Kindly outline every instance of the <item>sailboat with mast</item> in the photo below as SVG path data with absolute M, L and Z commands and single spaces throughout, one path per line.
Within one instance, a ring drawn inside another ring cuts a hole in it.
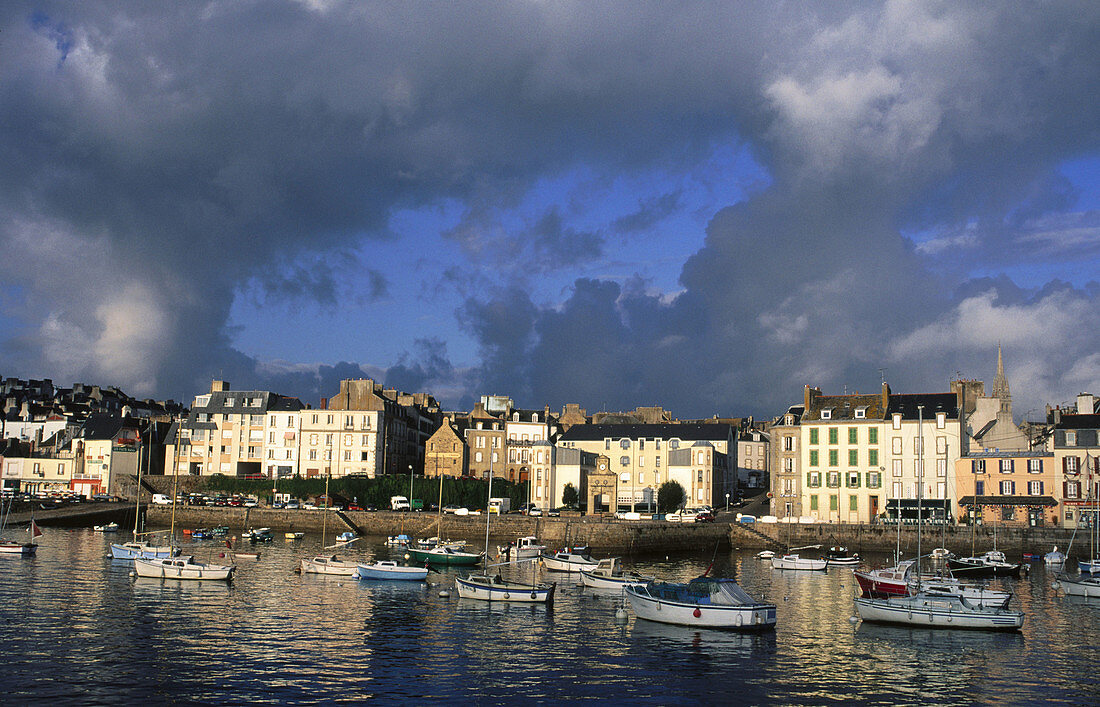
M 140 533 L 141 503 L 141 488 L 142 466 L 140 462 L 141 456 L 141 443 L 139 435 L 139 459 L 135 495 L 134 525 L 131 542 L 111 543 L 110 550 L 112 559 L 131 560 L 136 558 L 151 559 L 158 559 L 174 557 L 180 555 L 180 549 L 171 545 L 155 545 L 144 539 L 160 533 Z M 178 480 L 178 454 L 182 431 L 182 420 L 177 421 L 176 442 L 173 452 L 173 465 Z M 172 503 L 175 504 L 175 491 Z
M 499 573 L 492 577 L 487 571 L 483 574 L 471 575 L 465 577 L 456 577 L 456 587 L 460 597 L 488 601 L 520 603 L 537 603 L 552 604 L 557 584 L 539 583 L 533 580 L 530 584 L 505 580 Z M 487 511 L 486 516 L 485 547 L 485 557 L 489 555 L 489 527 L 492 514 Z M 490 467 L 488 490 L 488 498 L 492 498 L 492 472 Z M 536 560 L 531 558 L 532 573 L 537 572 Z M 486 571 L 491 566 L 487 564 Z
M 923 519 L 921 503 L 923 492 L 923 406 L 918 405 L 917 518 L 918 531 L 915 588 L 903 594 L 883 597 L 862 596 L 855 599 L 855 608 L 862 621 L 940 628 L 995 630 L 1018 630 L 1023 626 L 1024 613 L 1010 610 L 1003 606 L 989 606 L 973 602 L 948 583 L 922 582 L 920 567 Z
M 307 573 L 340 576 L 354 576 L 358 569 L 358 562 L 342 560 L 334 555 L 317 555 L 305 558 L 300 561 L 300 570 L 303 574 Z M 323 549 L 329 549 L 336 546 L 326 546 L 325 542 L 327 530 L 327 520 L 330 508 L 329 486 L 331 471 L 327 472 L 325 486 L 325 505 L 323 509 L 322 542 Z M 336 543 L 341 546 L 347 543 Z
M 1062 589 L 1067 595 L 1091 598 L 1100 597 L 1100 560 L 1097 560 L 1097 521 L 1100 517 L 1100 509 L 1094 497 L 1093 512 L 1090 519 L 1090 549 L 1091 558 L 1088 562 L 1080 561 L 1078 565 L 1081 574 L 1076 577 L 1070 577 L 1064 570 L 1058 573 L 1054 586 Z M 1067 549 L 1066 557 L 1071 552 L 1073 540 L 1071 537 L 1070 545 Z M 1093 496 L 1093 488 L 1089 488 L 1089 496 Z
M 0 555 L 11 555 L 32 556 L 36 554 L 37 547 L 36 538 L 42 535 L 42 531 L 40 530 L 32 517 L 29 528 L 31 538 L 29 542 L 21 542 L 8 538 L 0 537 Z M 10 515 L 14 494 L 8 497 L 6 506 L 1 509 L 0 520 L 0 536 L 2 536 L 6 528 L 8 517 Z
M 407 548 L 406 559 L 420 563 L 430 564 L 442 566 L 472 566 L 478 564 L 482 558 L 482 554 L 469 552 L 462 549 L 465 544 L 441 542 L 443 473 L 439 472 L 440 486 L 435 538 L 428 545 L 420 547 L 414 547 L 410 544 Z M 490 488 L 492 476 L 492 460 L 490 456 Z M 486 549 L 485 557 L 489 557 Z M 488 516 L 488 506 L 486 512 Z

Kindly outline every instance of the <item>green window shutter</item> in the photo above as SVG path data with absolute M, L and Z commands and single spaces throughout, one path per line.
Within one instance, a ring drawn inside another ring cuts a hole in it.
M 828 429 L 828 434 L 829 444 L 834 444 L 834 445 L 838 443 L 838 428 L 832 427 Z
M 858 444 L 858 427 L 849 427 L 848 440 L 850 444 Z
M 830 511 L 838 511 L 839 506 L 838 505 L 838 495 L 834 494 L 830 494 Z
M 849 453 L 848 465 L 853 467 L 858 466 L 858 450 L 852 449 L 848 451 Z
M 810 498 L 810 509 L 814 511 L 818 510 L 818 496 L 813 494 Z
M 858 511 L 858 496 L 852 495 L 850 498 L 850 511 Z
M 815 428 L 811 428 L 809 431 L 809 440 L 810 444 L 819 444 L 819 430 Z
M 878 429 L 873 427 L 869 429 L 869 442 L 872 444 L 877 444 L 878 440 Z
M 819 454 L 817 450 L 810 450 L 809 455 L 809 463 L 812 468 L 818 466 L 819 460 Z
M 868 464 L 873 467 L 878 465 L 878 449 L 870 449 L 868 457 Z
M 829 463 L 830 467 L 834 467 L 838 466 L 838 450 L 832 449 L 829 452 Z

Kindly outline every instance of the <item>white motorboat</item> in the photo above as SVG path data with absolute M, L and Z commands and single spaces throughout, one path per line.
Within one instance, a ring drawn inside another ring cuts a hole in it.
M 766 549 L 759 552 L 754 556 L 758 559 L 765 560 L 769 560 L 775 557 L 775 552 L 771 550 Z
M 1054 582 L 1054 586 L 1063 590 L 1066 595 L 1090 598 L 1096 598 L 1100 597 L 1100 578 L 1093 576 L 1083 576 L 1079 578 L 1072 578 L 1062 575 Z
M 502 546 L 498 547 L 498 554 L 503 557 L 508 561 L 512 561 L 535 558 L 548 549 L 545 545 L 540 544 L 536 536 L 524 536 L 506 546 Z
M 824 559 L 803 558 L 796 554 L 790 554 L 779 557 L 772 557 L 770 561 L 774 569 L 787 570 L 827 571 L 828 560 Z
M 331 556 L 318 556 L 303 558 L 300 562 L 300 569 L 302 573 L 344 576 L 353 576 L 358 570 L 357 562 L 339 560 L 336 555 Z
M 621 590 L 626 584 L 642 584 L 656 581 L 653 576 L 641 575 L 635 572 L 622 570 L 620 557 L 600 559 L 596 568 L 590 570 L 586 569 L 580 570 L 581 577 L 583 586 L 592 588 Z
M 1053 551 L 1044 555 L 1044 561 L 1047 566 L 1053 566 L 1055 567 L 1064 565 L 1066 559 L 1066 555 L 1058 550 L 1058 546 L 1054 546 Z
M 1023 626 L 1024 616 L 1022 612 L 1007 609 L 976 606 L 964 598 L 954 594 L 943 594 L 925 591 L 906 596 L 892 596 L 888 598 L 874 598 L 860 597 L 855 599 L 856 611 L 863 621 L 936 628 L 995 630 L 1018 630 Z
M 961 597 L 975 606 L 990 608 L 1007 608 L 1012 593 L 989 589 L 981 585 L 963 583 L 953 577 L 932 577 L 922 574 L 919 585 L 913 593 L 925 592 L 940 595 L 949 594 Z
M 1004 553 L 995 549 L 978 556 L 949 559 L 949 566 L 953 572 L 960 573 L 965 577 L 984 576 L 1005 576 L 1018 577 L 1020 570 L 1020 564 L 1008 562 Z
M 97 525 L 93 526 L 93 531 L 97 532 L 108 533 L 118 532 L 119 528 L 119 524 L 115 522 L 111 522 L 103 525 Z
M 401 565 L 394 561 L 384 560 L 371 563 L 358 563 L 354 576 L 359 579 L 376 580 L 424 581 L 429 573 L 427 568 L 414 567 Z
M 19 555 L 26 556 L 35 555 L 37 547 L 36 543 L 21 543 L 16 541 L 4 539 L 0 541 L 0 554 L 9 555 Z
M 235 569 L 235 565 L 218 565 L 196 562 L 190 557 L 171 557 L 155 559 L 134 558 L 134 570 L 138 577 L 189 580 L 218 580 L 225 581 L 230 579 Z
M 825 554 L 825 558 L 829 566 L 855 566 L 859 564 L 860 558 L 857 553 L 851 553 L 846 547 L 840 546 L 829 547 Z
M 284 539 L 289 540 L 298 540 L 304 537 L 305 533 L 300 531 L 296 532 L 284 532 Z
M 552 603 L 557 584 L 538 583 L 532 584 L 506 581 L 499 575 L 492 577 L 485 575 L 472 575 L 465 577 L 455 577 L 456 587 L 461 598 L 517 603 Z
M 776 605 L 757 601 L 732 579 L 716 579 L 702 577 L 683 584 L 657 582 L 625 585 L 624 589 L 633 610 L 639 618 L 657 622 L 694 627 L 754 630 L 773 628 L 776 622 Z
M 1078 568 L 1081 573 L 1092 574 L 1100 574 L 1100 559 L 1094 559 L 1096 558 L 1086 561 L 1078 561 Z
M 576 572 L 594 569 L 598 566 L 598 561 L 590 556 L 587 552 L 575 547 L 572 551 L 568 549 L 553 553 L 541 553 L 539 557 L 544 567 L 550 571 L 567 572 Z
M 403 533 L 398 535 L 388 536 L 385 545 L 389 547 L 400 547 L 410 545 L 412 542 L 412 538 L 408 535 Z
M 113 559 L 122 559 L 126 560 L 143 559 L 154 560 L 175 557 L 180 554 L 180 548 L 170 545 L 152 545 L 143 541 L 136 541 L 124 543 L 111 543 L 111 555 Z
M 933 560 L 940 561 L 946 561 L 955 557 L 955 554 L 943 547 L 936 547 L 929 553 L 929 557 Z

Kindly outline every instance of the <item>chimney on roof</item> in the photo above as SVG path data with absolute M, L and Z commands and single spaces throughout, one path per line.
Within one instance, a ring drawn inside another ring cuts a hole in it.
M 1089 393 L 1083 392 L 1077 395 L 1076 406 L 1076 410 L 1078 414 L 1095 414 L 1095 396 Z
M 229 382 L 225 381 L 217 380 L 212 380 L 210 392 L 221 392 L 228 391 L 230 387 Z
M 884 380 L 882 383 L 881 395 L 882 399 L 882 406 L 884 413 L 888 409 L 889 397 L 891 391 L 889 385 Z
M 328 400 L 329 399 L 325 397 L 321 397 L 319 403 L 319 409 L 323 410 L 327 409 Z
M 821 395 L 821 390 L 815 387 L 811 388 L 808 384 L 804 388 L 804 410 L 808 411 L 810 409 L 811 403 L 815 398 Z

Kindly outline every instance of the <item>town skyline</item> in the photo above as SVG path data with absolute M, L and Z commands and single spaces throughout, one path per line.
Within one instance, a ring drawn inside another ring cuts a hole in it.
M 401 5 L 282 1 L 250 5 L 10 3 L 0 9 L 0 155 L 0 369 L 24 376 L 113 384 L 137 397 L 186 400 L 213 379 L 317 401 L 344 378 L 373 378 L 392 388 L 432 392 L 446 408 L 465 409 L 482 394 L 509 394 L 519 405 L 618 409 L 659 403 L 681 417 L 779 414 L 807 384 L 829 391 L 874 391 L 884 377 L 896 390 L 945 390 L 951 377 L 990 378 L 997 344 L 1003 344 L 1020 413 L 1069 400 L 1100 382 L 1100 41 L 1100 7 L 1072 2 L 999 4 L 993 7 L 863 2 L 819 6 L 513 4 Z

